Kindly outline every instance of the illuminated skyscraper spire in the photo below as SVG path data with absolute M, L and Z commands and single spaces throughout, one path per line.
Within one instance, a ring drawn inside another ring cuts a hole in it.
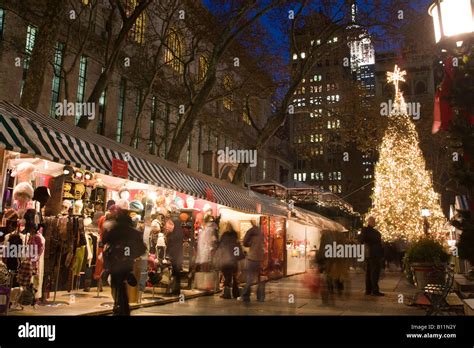
M 357 13 L 357 5 L 356 0 L 351 0 L 351 7 L 350 5 L 351 11 L 351 23 L 354 24 L 356 23 Z

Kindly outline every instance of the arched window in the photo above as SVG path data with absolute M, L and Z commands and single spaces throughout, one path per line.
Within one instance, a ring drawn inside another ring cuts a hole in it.
M 184 55 L 183 42 L 181 35 L 177 32 L 175 30 L 171 30 L 168 36 L 166 41 L 165 56 L 165 63 L 169 65 L 172 69 L 178 73 L 183 73 L 184 68 L 182 60 Z
M 142 45 L 145 41 L 145 12 L 142 12 L 138 17 L 129 32 L 129 37 L 133 39 L 137 43 Z M 126 5 L 126 14 L 128 18 L 133 12 L 138 5 L 139 4 L 137 0 L 127 0 Z M 91 0 L 83 0 L 83 3 L 87 3 L 88 6 L 91 2 Z

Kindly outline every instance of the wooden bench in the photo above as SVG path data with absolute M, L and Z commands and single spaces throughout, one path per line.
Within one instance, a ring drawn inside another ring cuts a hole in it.
M 459 309 L 460 305 L 458 301 L 454 299 L 457 297 L 460 300 L 452 291 L 454 280 L 454 270 L 448 267 L 441 267 L 431 272 L 427 275 L 428 281 L 427 285 L 423 288 L 423 293 L 429 300 L 430 304 L 427 310 L 427 315 L 442 315 Z M 453 306 L 454 301 L 459 304 Z

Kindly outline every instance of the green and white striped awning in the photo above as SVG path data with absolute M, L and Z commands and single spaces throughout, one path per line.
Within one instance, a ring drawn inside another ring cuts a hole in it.
M 108 175 L 112 175 L 112 159 L 128 160 L 129 174 L 129 180 L 158 186 L 171 189 L 203 199 L 207 199 L 211 191 L 216 203 L 246 212 L 256 213 L 258 199 L 248 191 L 226 182 L 183 167 L 117 142 L 108 138 L 88 131 L 65 122 L 30 111 L 13 104 L 0 100 L 0 147 L 9 150 L 37 156 L 56 162 L 73 166 Z M 262 205 L 262 213 L 269 214 L 282 215 L 281 209 L 274 209 L 269 205 Z

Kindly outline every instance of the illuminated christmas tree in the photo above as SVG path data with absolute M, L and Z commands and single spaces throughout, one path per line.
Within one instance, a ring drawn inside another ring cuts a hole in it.
M 441 209 L 439 195 L 434 191 L 431 174 L 425 167 L 425 161 L 419 145 L 419 139 L 416 129 L 407 112 L 407 106 L 399 89 L 399 82 L 405 81 L 404 77 L 407 73 L 396 66 L 394 72 L 387 73 L 387 81 L 395 85 L 395 100 L 389 117 L 387 129 L 379 149 L 379 160 L 375 166 L 374 189 L 372 196 L 372 207 L 366 216 L 375 216 L 377 223 L 377 228 L 382 234 L 384 240 L 391 241 L 401 238 L 409 241 L 421 236 L 427 232 L 437 238 L 442 238 L 443 228 L 446 220 Z M 428 216 L 422 217 L 422 210 Z

